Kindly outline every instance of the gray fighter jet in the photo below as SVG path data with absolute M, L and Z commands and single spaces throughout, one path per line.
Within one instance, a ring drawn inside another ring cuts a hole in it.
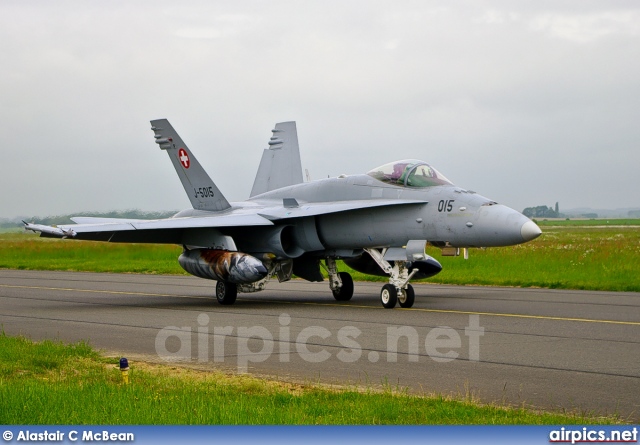
M 76 224 L 55 227 L 25 223 L 25 229 L 40 232 L 41 236 L 114 242 L 179 244 L 184 249 L 177 261 L 186 271 L 196 276 L 217 281 L 215 294 L 219 304 L 233 304 L 239 292 L 262 291 L 272 277 L 285 282 L 294 275 L 309 281 L 323 281 L 321 267 L 326 270 L 334 299 L 341 301 L 351 300 L 354 289 L 352 277 L 346 272 L 337 272 L 336 260 L 341 259 L 352 268 L 367 274 L 389 276 L 389 283 L 383 286 L 380 295 L 382 305 L 387 308 L 412 306 L 416 297 L 409 280 L 430 277 L 442 271 L 441 263 L 425 253 L 426 242 L 442 249 L 443 254 L 456 254 L 460 248 L 505 246 L 528 242 L 542 233 L 536 224 L 520 213 L 472 191 L 456 186 L 427 162 L 412 159 L 396 161 L 374 168 L 365 174 L 347 175 L 307 182 L 303 178 L 295 121 L 277 124 L 263 154 L 249 200 L 229 203 L 183 141 L 166 119 L 151 121 L 156 143 L 167 152 L 193 206 L 167 219 L 141 220 L 82 217 L 71 218 Z

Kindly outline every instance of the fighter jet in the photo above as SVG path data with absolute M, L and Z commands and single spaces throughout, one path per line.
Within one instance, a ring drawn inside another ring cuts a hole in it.
M 132 243 L 167 243 L 184 246 L 178 262 L 189 274 L 216 281 L 215 297 L 220 304 L 229 305 L 236 301 L 238 293 L 262 291 L 272 277 L 285 282 L 294 275 L 312 282 L 324 281 L 321 267 L 327 272 L 330 289 L 337 301 L 351 300 L 354 290 L 353 278 L 346 272 L 338 272 L 336 261 L 340 258 L 353 269 L 367 274 L 388 276 L 390 281 L 381 288 L 380 301 L 385 308 L 411 308 L 415 300 L 415 291 L 409 281 L 433 276 L 442 270 L 441 264 L 425 252 L 427 243 L 442 249 L 443 254 L 455 254 L 460 248 L 506 246 L 528 242 L 542 233 L 535 223 L 517 211 L 471 191 L 456 186 L 430 164 L 416 159 L 398 160 L 372 169 L 366 173 L 304 182 L 295 122 L 278 122 L 264 151 L 249 199 L 242 202 L 228 202 L 185 143 L 166 119 L 151 121 L 156 143 L 168 155 L 193 206 L 167 219 L 143 220 L 79 217 L 71 218 L 76 224 L 53 226 L 25 223 L 25 229 L 40 233 L 45 237 Z

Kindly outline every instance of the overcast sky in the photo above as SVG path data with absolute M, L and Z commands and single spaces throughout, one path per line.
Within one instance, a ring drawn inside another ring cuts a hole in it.
M 640 2 L 634 1 L 326 1 L 46 1 L 6 0 L 0 1 L 0 125 L 3 157 L 0 167 L 0 217 L 130 209 L 159 210 L 189 208 L 189 202 L 166 155 L 155 145 L 149 119 L 168 118 L 230 201 L 247 199 L 261 156 L 276 122 L 296 120 L 302 160 L 312 179 L 361 172 L 399 158 L 425 159 L 455 183 L 522 211 L 523 207 L 560 202 L 560 209 L 581 206 L 608 208 L 640 206 Z

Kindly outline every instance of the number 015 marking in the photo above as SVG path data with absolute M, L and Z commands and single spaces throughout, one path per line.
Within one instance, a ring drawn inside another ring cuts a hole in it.
M 441 212 L 451 212 L 453 208 L 453 204 L 456 200 L 440 200 L 438 204 L 438 211 Z

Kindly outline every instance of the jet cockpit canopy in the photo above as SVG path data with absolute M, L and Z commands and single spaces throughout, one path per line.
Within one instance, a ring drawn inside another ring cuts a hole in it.
M 372 177 L 380 181 L 398 186 L 422 188 L 427 187 L 443 185 L 454 185 L 447 178 L 427 163 L 419 160 L 410 159 L 392 162 L 370 170 L 367 174 Z

